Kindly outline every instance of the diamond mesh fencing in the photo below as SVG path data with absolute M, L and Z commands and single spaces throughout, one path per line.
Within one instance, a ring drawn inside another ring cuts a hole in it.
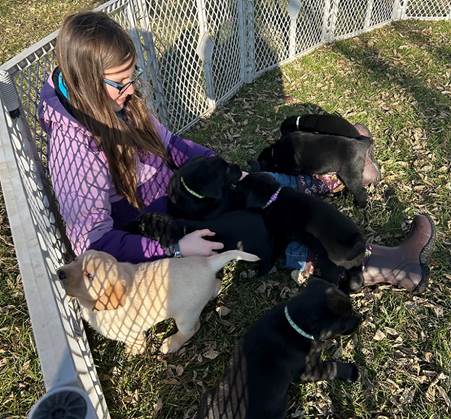
M 196 52 L 197 44 L 200 33 L 197 11 L 196 0 L 189 0 L 175 1 L 171 0 L 166 2 L 154 1 L 146 2 L 147 30 L 151 33 L 155 50 L 155 57 L 158 67 L 158 81 L 163 99 L 161 103 L 164 108 L 164 115 L 171 115 L 171 119 L 167 122 L 170 129 L 179 129 L 189 124 L 197 115 L 205 113 L 208 108 L 208 101 L 206 93 L 206 86 L 202 61 Z
M 303 2 L 296 21 L 296 55 L 310 50 L 320 45 L 323 41 L 323 30 L 325 17 L 324 13 L 326 2 L 325 0 L 308 0 Z
M 335 35 L 336 39 L 340 39 L 357 33 L 363 30 L 365 21 L 366 12 L 369 2 L 358 0 L 350 0 L 346 1 L 340 1 L 338 4 L 338 8 L 336 12 Z
M 391 20 L 395 2 L 395 0 L 373 0 L 371 11 L 371 16 L 370 25 L 371 27 L 380 25 L 390 21 Z
M 243 67 L 241 58 L 242 52 L 240 47 L 240 43 L 243 39 L 244 33 L 240 31 L 238 3 L 231 1 L 219 2 L 212 0 L 206 0 L 206 13 L 208 32 L 212 38 L 214 45 L 212 55 L 212 66 L 213 88 L 214 99 L 218 102 L 222 102 L 226 97 L 230 97 L 241 86 L 243 77 L 242 70 Z
M 56 279 L 57 269 L 76 253 L 80 253 L 102 233 L 108 234 L 122 221 L 114 217 L 120 212 L 121 198 L 112 188 L 111 197 L 99 192 L 109 188 L 107 165 L 99 153 L 87 153 L 84 159 L 75 158 L 79 149 L 84 147 L 74 130 L 50 150 L 46 132 L 41 128 L 40 117 L 59 125 L 70 125 L 68 114 L 47 107 L 39 116 L 39 105 L 42 87 L 56 65 L 54 52 L 56 32 L 0 67 L 0 97 L 2 105 L 0 115 L 0 170 L 2 185 L 41 364 L 47 389 L 63 384 L 78 385 L 88 393 L 98 417 L 108 417 L 108 410 L 96 372 L 81 320 L 79 305 L 69 298 Z M 229 98 L 242 86 L 264 72 L 328 42 L 353 36 L 391 21 L 397 16 L 403 18 L 450 18 L 449 0 L 222 0 L 120 0 L 109 2 L 97 9 L 106 12 L 128 30 L 136 46 L 138 63 L 144 70 L 140 88 L 157 119 L 162 123 L 161 132 L 177 141 L 183 141 L 170 133 L 184 131 Z M 242 364 L 235 354 L 230 371 L 225 376 L 221 386 L 205 400 L 205 417 L 240 417 L 246 398 Z M 146 158 L 139 156 L 138 169 L 144 179 L 154 176 L 152 186 L 145 186 L 141 192 L 153 200 L 164 197 L 172 173 L 159 157 Z M 186 160 L 182 148 L 176 148 L 171 157 L 178 166 Z M 149 241 L 142 252 L 152 254 L 159 244 Z M 77 222 L 81 214 L 89 214 L 90 225 L 81 225 Z M 145 290 L 156 295 L 151 305 L 161 304 L 158 290 Z M 231 411 L 227 401 L 230 396 L 241 413 Z M 98 224 L 104 226 L 93 235 L 91 227 Z M 118 337 L 122 332 L 116 330 L 107 332 Z M 108 207 L 111 213 L 104 217 L 104 209 Z
M 437 19 L 450 18 L 451 16 L 451 4 L 449 0 L 410 0 L 405 2 L 405 13 L 403 17 L 408 18 L 417 18 L 422 19 L 433 18 Z
M 286 60 L 289 56 L 289 16 L 287 12 L 287 0 L 256 0 L 254 3 L 254 32 L 255 70 L 257 75 L 274 66 L 279 62 Z

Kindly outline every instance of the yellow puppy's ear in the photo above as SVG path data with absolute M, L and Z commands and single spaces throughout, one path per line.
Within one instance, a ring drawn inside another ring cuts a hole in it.
M 99 297 L 95 304 L 93 308 L 94 311 L 107 310 L 117 309 L 119 306 L 123 306 L 126 288 L 125 285 L 125 281 L 120 280 L 114 283 L 116 284 L 110 286 L 106 288 L 105 292 Z

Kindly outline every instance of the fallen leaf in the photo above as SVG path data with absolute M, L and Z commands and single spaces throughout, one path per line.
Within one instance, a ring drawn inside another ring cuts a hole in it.
M 161 410 L 163 406 L 163 402 L 162 399 L 158 399 L 157 403 L 154 404 L 153 409 L 154 413 L 156 413 Z
M 183 374 L 184 370 L 183 366 L 179 365 L 177 365 L 176 368 L 176 374 L 177 376 L 181 376 Z
M 378 330 L 375 334 L 373 338 L 373 340 L 380 341 L 386 338 L 386 336 L 382 331 Z
M 166 384 L 175 385 L 175 384 L 179 384 L 179 381 L 177 379 L 173 378 L 168 378 L 170 379 L 166 379 L 162 380 L 162 383 Z
M 436 388 L 440 395 L 444 400 L 448 407 L 449 408 L 451 408 L 451 402 L 446 392 L 442 387 L 437 385 Z
M 219 354 L 219 352 L 218 352 L 213 349 L 210 349 L 208 350 L 202 354 L 205 358 L 212 360 L 216 358 Z
M 405 389 L 404 390 L 399 401 L 403 404 L 411 404 L 414 398 L 415 394 L 416 391 L 414 387 L 410 387 Z
M 425 360 L 429 363 L 431 362 L 433 358 L 433 354 L 430 352 L 426 352 L 424 355 Z
M 223 317 L 228 315 L 231 311 L 230 309 L 225 306 L 218 306 L 217 308 L 216 306 L 216 311 L 220 317 Z

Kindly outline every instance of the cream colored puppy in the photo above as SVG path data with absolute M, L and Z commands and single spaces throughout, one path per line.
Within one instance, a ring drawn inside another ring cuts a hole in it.
M 216 297 L 220 290 L 220 282 L 215 275 L 225 264 L 234 259 L 253 261 L 260 260 L 257 256 L 237 250 L 233 250 L 207 257 L 166 258 L 152 262 L 137 264 L 121 263 L 108 253 L 90 250 L 58 270 L 58 275 L 68 295 L 78 299 L 82 308 L 82 316 L 98 332 L 111 339 L 125 342 L 128 352 L 136 354 L 145 351 L 145 331 L 160 321 L 174 317 L 179 331 L 165 340 L 160 348 L 163 353 L 175 352 L 185 344 L 196 332 L 200 327 L 199 317 L 207 302 Z

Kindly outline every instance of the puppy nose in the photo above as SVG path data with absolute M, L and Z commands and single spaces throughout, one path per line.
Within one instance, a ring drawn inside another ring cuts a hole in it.
M 57 270 L 57 273 L 59 280 L 63 280 L 66 279 L 66 274 L 62 269 L 58 269 L 60 270 Z

